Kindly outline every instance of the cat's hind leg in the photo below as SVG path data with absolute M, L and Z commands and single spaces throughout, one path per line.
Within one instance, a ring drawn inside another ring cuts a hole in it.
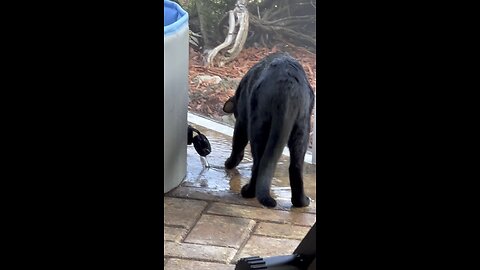
M 256 186 L 260 160 L 261 160 L 267 143 L 270 126 L 266 123 L 261 124 L 263 125 L 253 126 L 250 129 L 250 138 L 252 138 L 250 142 L 253 161 L 252 175 L 249 183 L 243 186 L 241 192 L 242 196 L 246 198 L 252 198 L 256 196 Z
M 291 201 L 294 207 L 304 207 L 310 205 L 310 199 L 304 194 L 303 172 L 304 160 L 306 152 L 308 147 L 309 133 L 309 124 L 302 124 L 298 125 L 295 125 L 293 129 L 289 139 L 288 144 L 290 155 L 290 159 L 289 174 L 291 190 L 292 194 Z

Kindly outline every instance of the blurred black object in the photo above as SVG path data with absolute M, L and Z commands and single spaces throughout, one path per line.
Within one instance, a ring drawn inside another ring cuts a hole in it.
M 296 249 L 292 255 L 278 256 L 263 258 L 257 256 L 253 257 L 243 258 L 237 262 L 235 270 L 269 269 L 270 270 L 312 270 L 316 269 L 316 222 Z
M 206 136 L 202 134 L 196 129 L 188 125 L 187 141 L 187 145 L 191 145 L 193 143 L 194 147 L 197 152 L 201 157 L 205 157 L 211 153 L 211 146 Z M 194 131 L 198 135 L 193 135 Z

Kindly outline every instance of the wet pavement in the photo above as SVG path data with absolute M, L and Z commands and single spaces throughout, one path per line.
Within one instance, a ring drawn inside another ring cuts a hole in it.
M 290 200 L 291 194 L 288 175 L 289 156 L 282 156 L 278 163 L 272 185 L 271 194 L 277 201 L 277 206 L 271 209 L 263 207 L 256 199 L 246 199 L 240 196 L 240 188 L 249 181 L 253 164 L 248 144 L 243 160 L 235 170 L 225 170 L 224 163 L 231 151 L 231 137 L 199 126 L 192 125 L 209 138 L 213 152 L 207 157 L 211 168 L 205 169 L 193 146 L 187 146 L 187 176 L 180 186 L 165 194 L 164 201 L 164 244 L 165 252 L 164 257 L 165 269 L 234 269 L 235 262 L 240 258 L 248 256 L 271 256 L 291 254 L 316 220 L 316 166 L 305 162 L 304 177 L 305 192 L 312 200 L 310 206 L 303 208 L 292 208 Z

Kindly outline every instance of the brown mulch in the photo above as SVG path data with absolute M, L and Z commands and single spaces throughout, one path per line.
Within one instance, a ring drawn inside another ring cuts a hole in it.
M 202 61 L 202 55 L 190 48 L 189 79 L 190 84 L 189 95 L 190 99 L 189 106 L 189 110 L 209 117 L 220 121 L 224 114 L 222 110 L 224 102 L 233 95 L 239 82 L 245 73 L 256 63 L 269 54 L 278 51 L 276 47 L 272 48 L 249 48 L 243 49 L 239 56 L 233 61 L 227 64 L 223 67 L 204 67 Z M 309 79 L 312 88 L 316 91 L 316 55 L 303 48 L 297 47 L 295 48 L 281 49 L 287 51 L 301 63 Z M 218 76 L 223 80 L 219 83 L 208 81 L 199 81 L 196 77 L 200 75 Z

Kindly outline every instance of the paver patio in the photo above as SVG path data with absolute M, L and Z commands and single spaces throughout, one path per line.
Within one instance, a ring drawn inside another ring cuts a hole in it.
M 242 257 L 255 256 L 268 256 L 287 255 L 292 253 L 315 222 L 315 214 L 263 208 L 241 205 L 227 204 L 211 201 L 171 197 L 167 194 L 164 199 L 165 210 L 164 219 L 164 257 L 165 269 L 234 269 L 235 262 Z M 177 211 L 169 211 L 169 207 Z
M 245 175 L 243 180 L 231 178 L 229 190 L 217 187 L 220 181 L 229 181 L 227 176 L 219 170 L 206 175 L 202 178 L 188 175 L 186 180 L 177 188 L 165 194 L 164 199 L 164 269 L 178 270 L 189 269 L 198 269 L 233 270 L 237 260 L 243 257 L 254 256 L 266 257 L 271 256 L 288 255 L 292 253 L 316 221 L 316 201 L 312 201 L 310 206 L 303 208 L 291 208 L 289 187 L 284 184 L 276 190 L 278 206 L 272 209 L 265 208 L 254 199 L 244 199 L 238 194 L 238 190 L 244 182 L 248 180 L 249 175 Z M 307 165 L 306 174 L 310 175 L 309 182 L 306 186 L 306 194 L 315 199 L 315 172 L 314 165 Z M 189 147 L 188 152 L 188 166 L 197 166 L 187 170 L 191 171 L 198 171 L 199 161 L 195 151 Z M 288 176 L 288 157 L 282 157 L 277 170 L 279 179 L 285 176 L 285 170 Z M 209 130 L 202 130 L 210 140 L 215 135 L 209 134 Z M 215 157 L 211 157 L 212 162 L 217 162 Z M 208 179 L 208 177 L 215 177 L 223 179 Z M 239 172 L 246 174 L 249 169 Z M 209 187 L 208 180 L 213 180 Z M 216 157 L 221 160 L 226 157 Z M 216 152 L 213 148 L 212 155 Z

